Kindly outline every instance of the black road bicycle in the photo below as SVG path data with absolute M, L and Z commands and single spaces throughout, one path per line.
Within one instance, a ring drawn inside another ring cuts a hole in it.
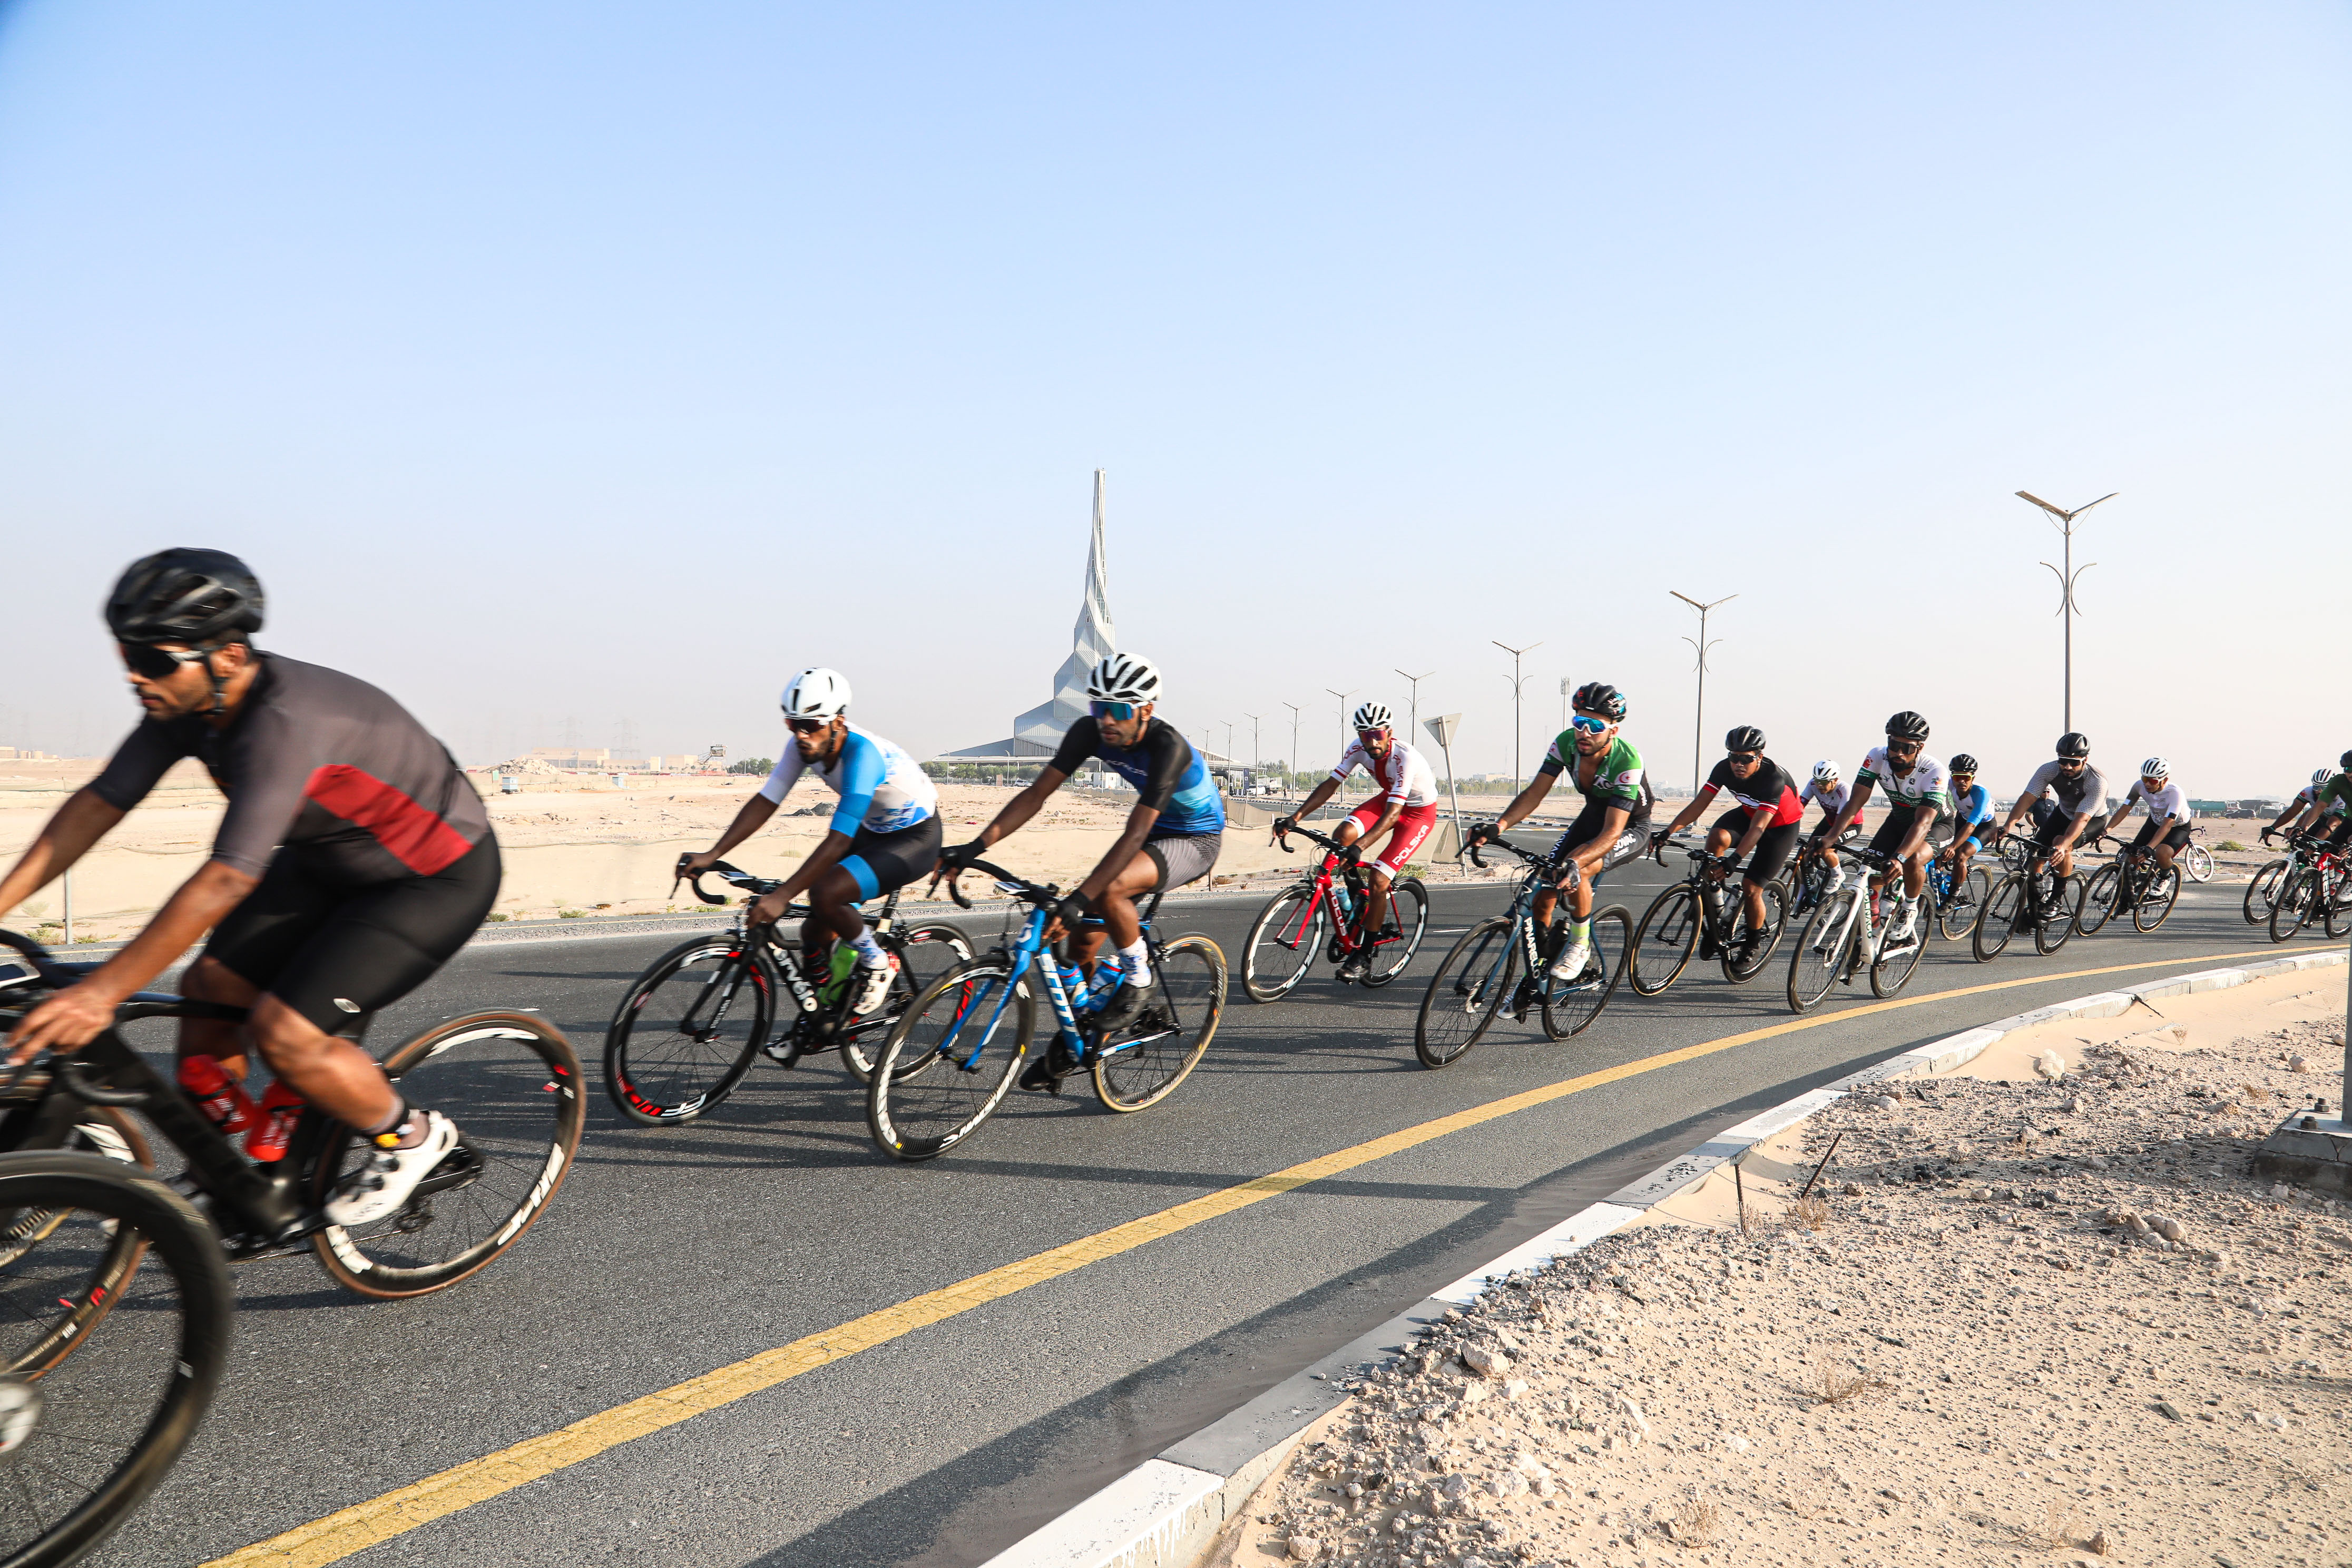
M 2146 933 L 2162 925 L 2175 905 L 2183 879 L 2179 863 L 2169 869 L 2161 868 L 2151 849 L 2140 849 L 2104 837 L 2093 848 L 2115 847 L 2115 858 L 2090 875 L 2074 918 L 2076 930 L 2084 935 L 2095 934 L 2112 920 L 2128 913 L 2136 929 Z
M 1971 938 L 1971 950 L 1976 960 L 1985 963 L 1999 955 L 2019 932 L 2031 931 L 2037 952 L 2047 956 L 2062 949 L 2076 930 L 2075 913 L 2086 885 L 2080 876 L 2057 877 L 2043 857 L 2033 869 L 2034 858 L 2029 855 L 2028 868 L 2010 872 L 1994 883 Z
M 804 905 L 793 905 L 775 925 L 750 929 L 740 914 L 724 932 L 690 938 L 656 959 L 623 995 L 606 1032 L 604 1062 L 607 1094 L 625 1117 L 644 1126 L 679 1123 L 699 1117 L 727 1100 L 761 1054 L 787 1069 L 810 1055 L 836 1048 L 859 1080 L 869 1079 L 882 1043 L 906 1007 L 932 978 L 972 955 L 971 942 L 957 927 L 941 921 L 897 927 L 895 889 L 870 922 L 879 945 L 900 959 L 899 972 L 881 1006 L 858 1016 L 847 972 L 812 978 L 803 967 L 798 942 L 783 922 L 808 914 Z M 713 875 L 757 899 L 782 885 L 780 880 L 757 878 L 720 861 L 692 880 L 696 898 L 713 906 L 728 901 L 701 887 L 701 875 Z M 780 1005 L 790 1018 L 780 1032 L 775 1022 Z
M 1579 876 L 1577 868 L 1496 838 L 1491 844 L 1528 866 L 1507 913 L 1477 921 L 1463 933 L 1440 963 L 1422 1000 L 1415 1026 L 1415 1053 L 1425 1067 L 1443 1068 L 1459 1059 L 1481 1039 L 1501 1012 L 1520 1019 L 1539 1006 L 1547 1037 L 1557 1041 L 1589 1028 L 1605 1007 L 1624 969 L 1633 930 L 1631 912 L 1619 904 L 1595 909 L 1591 916 L 1589 957 L 1573 979 L 1555 981 L 1548 972 L 1566 929 L 1557 910 L 1550 932 L 1538 931 L 1533 917 L 1533 902 L 1547 889 L 1566 897 Z M 1465 850 L 1473 863 L 1485 868 L 1475 844 Z M 1520 964 L 1526 964 L 1527 979 L 1517 978 Z
M 1742 947 L 1750 931 L 1743 888 L 1734 886 L 1729 876 L 1709 876 L 1709 868 L 1728 864 L 1729 858 L 1710 856 L 1703 847 L 1689 848 L 1690 871 L 1685 880 L 1661 890 L 1643 916 L 1632 942 L 1629 979 L 1637 994 L 1658 995 L 1681 975 L 1696 952 L 1719 957 L 1726 979 L 1742 984 L 1760 972 L 1780 941 L 1786 917 L 1786 894 L 1778 879 L 1761 889 L 1766 912 L 1763 940 L 1743 963 Z M 1663 866 L 1663 844 L 1652 853 Z

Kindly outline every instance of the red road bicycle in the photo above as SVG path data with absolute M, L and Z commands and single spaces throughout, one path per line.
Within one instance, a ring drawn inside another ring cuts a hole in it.
M 1270 900 L 1251 928 L 1245 943 L 1243 977 L 1249 994 L 1257 1003 L 1274 1003 L 1287 995 L 1303 979 L 1319 952 L 1338 965 L 1360 953 L 1370 962 L 1360 983 L 1369 987 L 1385 986 L 1404 972 L 1427 931 L 1428 895 L 1419 878 L 1397 877 L 1390 890 L 1390 927 L 1368 939 L 1360 926 L 1370 892 L 1356 849 L 1296 823 L 1289 830 L 1324 847 L 1320 863 Z

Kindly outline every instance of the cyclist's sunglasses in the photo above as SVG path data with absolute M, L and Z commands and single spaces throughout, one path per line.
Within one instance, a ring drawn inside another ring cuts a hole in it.
M 1753 752 L 1734 752 L 1727 754 L 1727 760 L 1731 763 L 1743 765 L 1754 763 L 1759 760 L 1761 753 Z
M 829 718 L 788 718 L 786 721 L 789 730 L 798 734 L 813 734 L 820 732 L 828 727 L 831 721 Z
M 1124 722 L 1136 718 L 1141 705 L 1132 702 L 1097 700 L 1088 704 L 1093 717 Z
M 2080 758 L 2056 758 L 2056 765 L 2062 769 L 2079 769 L 2086 767 L 2088 760 Z
M 1595 715 L 1577 714 L 1571 718 L 1572 728 L 1584 733 L 1596 734 L 1603 731 L 1610 727 L 1610 721 Z
M 174 651 L 152 644 L 121 644 L 125 665 L 134 673 L 151 680 L 166 679 L 184 665 L 203 661 L 211 650 L 206 649 Z
M 1916 740 L 1897 740 L 1890 738 L 1886 742 L 1885 749 L 1890 754 L 1901 753 L 1906 754 L 1916 754 L 1923 749 L 1924 742 Z

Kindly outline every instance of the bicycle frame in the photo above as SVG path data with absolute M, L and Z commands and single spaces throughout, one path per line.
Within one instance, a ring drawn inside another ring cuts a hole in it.
M 993 1038 L 1018 984 L 1034 972 L 1040 978 L 1056 1022 L 1056 1041 L 1066 1047 L 1082 1066 L 1161 1037 L 1154 1034 L 1122 1041 L 1107 1050 L 1086 1038 L 1058 964 L 1053 962 L 1043 934 L 1054 917 L 1032 889 L 999 880 L 1000 889 L 1032 900 L 1022 934 L 1010 948 L 997 947 L 1007 963 L 1008 976 L 971 1050 L 961 1059 L 946 1058 L 963 1071 L 974 1071 Z M 1157 889 L 1141 914 L 1142 933 L 1150 961 L 1156 965 L 1161 961 L 1161 946 L 1153 921 L 1160 900 Z M 955 1013 L 946 1032 L 952 1039 L 968 1017 L 969 1000 Z M 1087 925 L 1099 927 L 1099 921 L 1089 919 Z M 1087 1001 L 1096 1002 L 1090 986 Z
M 1292 830 L 1326 847 L 1319 865 L 1301 873 L 1300 883 L 1312 890 L 1302 910 L 1297 926 L 1282 940 L 1285 946 L 1297 952 L 1318 912 L 1328 903 L 1333 915 L 1334 936 L 1343 955 L 1367 950 L 1369 945 L 1359 941 L 1355 927 L 1360 923 L 1369 890 L 1348 881 L 1349 889 L 1358 901 L 1352 910 L 1334 894 L 1335 875 L 1344 879 L 1338 851 L 1328 847 L 1337 842 L 1297 824 Z
M 1536 899 L 1548 887 L 1561 896 L 1572 890 L 1581 877 L 1580 868 L 1570 862 L 1564 880 L 1549 861 L 1499 839 L 1495 843 L 1529 863 L 1529 868 L 1515 894 L 1511 909 L 1513 926 L 1510 941 L 1497 948 L 1492 966 L 1480 984 L 1493 983 L 1516 950 L 1528 964 L 1528 977 L 1538 984 L 1538 1000 L 1549 995 L 1554 983 L 1540 957 L 1532 910 Z M 1496 1004 L 1507 1006 L 1507 998 Z

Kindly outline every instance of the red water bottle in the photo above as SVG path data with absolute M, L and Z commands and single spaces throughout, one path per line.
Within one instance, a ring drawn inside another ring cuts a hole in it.
M 307 1101 L 282 1080 L 275 1080 L 266 1092 L 258 1107 L 258 1123 L 247 1138 L 246 1152 L 255 1162 L 272 1163 L 283 1158 L 293 1130 Z
M 216 1058 L 195 1054 L 182 1059 L 178 1071 L 179 1084 L 194 1098 L 206 1117 L 225 1134 L 232 1136 L 257 1125 L 259 1111 L 239 1081 L 228 1075 Z

